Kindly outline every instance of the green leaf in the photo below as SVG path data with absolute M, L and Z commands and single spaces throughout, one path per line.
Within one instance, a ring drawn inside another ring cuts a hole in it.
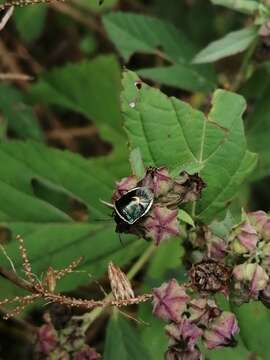
M 133 359 L 131 360 L 146 360 L 150 359 L 146 349 L 141 342 L 137 331 L 127 320 L 120 316 L 119 312 L 115 311 L 113 315 L 110 320 L 106 333 L 106 340 L 105 347 L 104 360 L 112 360 L 116 359 L 127 360 Z
M 244 304 L 240 306 L 233 306 L 233 310 L 237 317 L 239 324 L 241 337 L 246 346 L 250 351 L 255 353 L 260 356 L 264 360 L 269 360 L 270 348 L 269 338 L 270 326 L 270 315 L 269 311 L 262 303 L 258 302 L 253 302 L 248 304 Z
M 91 61 L 85 61 L 75 64 L 70 64 L 63 67 L 56 68 L 44 74 L 38 82 L 32 86 L 31 94 L 34 101 L 42 103 L 54 105 L 74 111 L 78 112 L 95 123 L 105 138 L 118 146 L 120 137 L 124 140 L 121 124 L 121 118 L 119 96 L 121 86 L 119 65 L 114 56 L 101 56 Z
M 169 86 L 182 88 L 191 91 L 200 91 L 204 92 L 213 90 L 215 87 L 215 82 L 211 72 L 207 71 L 200 66 L 196 66 L 189 64 L 175 64 L 175 65 L 159 67 L 140 69 L 137 71 L 139 75 L 145 78 L 153 80 Z
M 247 137 L 250 148 L 254 151 L 258 152 L 259 158 L 257 170 L 254 175 L 253 180 L 261 178 L 266 176 L 270 174 L 270 151 L 269 137 L 270 125 L 269 121 L 270 111 L 270 104 L 269 100 L 270 94 L 270 84 L 260 93 L 258 98 L 255 104 L 254 109 L 250 116 L 249 115 L 248 124 Z
M 241 52 L 247 49 L 256 38 L 257 36 L 257 29 L 255 26 L 251 26 L 251 27 L 236 31 L 231 32 L 224 37 L 211 43 L 205 48 L 198 53 L 193 60 L 194 64 L 204 63 L 208 63 L 216 61 L 225 57 L 231 56 Z
M 196 50 L 188 38 L 179 30 L 171 24 L 152 17 L 129 13 L 116 12 L 103 16 L 103 23 L 110 37 L 127 63 L 133 53 L 139 52 L 158 55 L 173 64 L 173 66 L 147 69 L 141 69 L 142 75 L 165 84 L 182 88 L 186 90 L 207 92 L 215 87 L 216 79 L 212 68 L 208 66 L 197 66 L 190 64 L 191 59 L 195 56 Z
M 41 4 L 37 6 L 31 6 L 15 10 L 14 17 L 16 27 L 22 38 L 24 40 L 27 42 L 33 42 L 39 38 L 44 28 L 46 15 L 48 9 L 46 5 Z
M 175 170 L 191 164 L 190 168 L 201 168 L 200 174 L 207 185 L 202 197 L 197 206 L 196 215 L 208 223 L 219 211 L 224 211 L 227 203 L 232 200 L 244 179 L 249 175 L 256 163 L 256 155 L 248 151 L 243 126 L 242 115 L 246 106 L 244 99 L 239 95 L 222 90 L 217 90 L 214 94 L 212 101 L 212 109 L 207 120 L 204 114 L 196 110 L 192 109 L 190 105 L 175 98 L 169 98 L 158 90 L 144 84 L 138 92 L 134 83 L 139 79 L 133 72 L 125 72 L 123 80 L 122 108 L 125 120 L 124 124 L 129 140 L 131 148 L 140 147 L 144 162 L 148 166 L 159 166 L 166 165 L 174 172 Z
M 178 214 L 178 218 L 181 222 L 182 221 L 187 224 L 192 225 L 190 226 L 195 227 L 194 221 L 190 215 L 184 210 L 183 209 L 179 209 Z
M 65 267 L 78 256 L 84 256 L 84 261 L 79 270 L 87 271 L 81 274 L 75 273 L 63 279 L 59 284 L 58 290 L 70 290 L 83 283 L 89 281 L 87 273 L 98 277 L 104 273 L 110 260 L 114 261 L 121 265 L 126 264 L 141 253 L 147 246 L 146 242 L 130 236 L 124 236 L 125 248 L 121 245 L 115 230 L 115 226 L 109 210 L 101 203 L 99 199 L 110 200 L 115 180 L 127 173 L 127 164 L 118 166 L 118 161 L 111 159 L 111 167 L 106 166 L 105 161 L 86 160 L 75 154 L 51 149 L 34 142 L 10 142 L 0 144 L 0 163 L 6 165 L 1 168 L 0 179 L 0 227 L 11 230 L 12 240 L 5 246 L 18 271 L 21 269 L 21 261 L 18 251 L 18 244 L 14 239 L 16 234 L 21 234 L 25 239 L 25 244 L 35 272 L 41 275 L 50 265 L 57 269 Z M 5 284 L 8 293 L 19 289 L 10 288 L 10 284 Z M 5 258 L 1 259 L 3 266 L 10 267 Z M 107 220 L 94 223 L 97 219 Z M 76 204 L 84 204 L 76 208 Z
M 211 0 L 211 2 L 215 5 L 220 5 L 231 9 L 237 11 L 247 14 L 252 15 L 256 13 L 262 5 L 257 2 L 258 1 L 250 0 Z
M 24 105 L 24 100 L 22 95 L 19 91 L 12 87 L 7 85 L 2 84 L 0 87 L 0 111 L 2 112 L 2 116 L 5 118 L 10 129 L 12 129 L 16 134 L 22 138 L 43 141 L 43 135 L 39 125 L 38 120 L 35 116 L 30 106 Z
M 139 148 L 137 148 L 131 151 L 129 159 L 133 175 L 134 175 L 138 178 L 136 179 L 141 179 L 144 177 L 145 173 L 145 167 L 143 162 L 141 153 Z

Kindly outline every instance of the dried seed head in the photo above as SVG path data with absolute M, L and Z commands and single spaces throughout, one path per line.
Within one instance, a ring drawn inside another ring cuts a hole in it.
M 56 277 L 54 269 L 51 267 L 49 267 L 47 271 L 46 277 L 44 278 L 43 283 L 47 288 L 48 288 L 49 292 L 53 293 L 55 289 L 56 285 Z
M 197 290 L 201 292 L 211 293 L 220 292 L 227 292 L 228 287 L 231 273 L 229 269 L 224 265 L 216 261 L 208 259 L 194 265 L 192 267 L 189 273 L 191 278 L 193 287 Z
M 116 266 L 111 262 L 110 262 L 108 266 L 108 274 L 110 282 L 113 295 L 116 300 L 128 300 L 135 297 L 130 282 L 127 277 L 121 270 L 120 268 Z
M 198 174 L 191 175 L 184 171 L 174 180 L 173 191 L 178 194 L 179 194 L 181 198 L 181 202 L 184 203 L 191 201 L 194 201 L 198 200 L 201 196 L 202 191 L 206 186 L 206 185 L 202 179 L 198 176 Z

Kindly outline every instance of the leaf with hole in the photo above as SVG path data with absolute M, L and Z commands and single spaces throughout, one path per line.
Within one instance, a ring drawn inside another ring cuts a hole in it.
M 186 168 L 200 169 L 199 172 L 207 186 L 193 211 L 196 216 L 207 222 L 211 221 L 219 212 L 224 212 L 227 206 L 236 194 L 241 183 L 250 173 L 256 164 L 257 156 L 248 151 L 244 132 L 242 115 L 246 107 L 244 99 L 239 95 L 223 90 L 217 90 L 214 94 L 212 100 L 212 108 L 207 119 L 203 113 L 194 109 L 188 104 L 173 97 L 168 97 L 158 90 L 145 84 L 138 91 L 134 84 L 139 79 L 134 72 L 125 72 L 123 80 L 122 107 L 125 120 L 124 126 L 128 136 L 131 148 L 140 147 L 144 163 L 148 166 L 168 166 L 174 174 Z

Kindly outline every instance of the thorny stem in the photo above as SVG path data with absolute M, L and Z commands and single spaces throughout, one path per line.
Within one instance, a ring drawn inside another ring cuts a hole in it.
M 131 268 L 127 275 L 128 280 L 132 280 L 135 276 L 143 267 L 147 262 L 156 250 L 157 247 L 153 244 L 151 244 L 148 248 Z M 97 319 L 106 308 L 107 307 L 98 307 L 96 308 L 90 312 L 86 313 L 80 317 L 83 321 L 83 323 L 82 328 L 85 332 L 91 324 Z M 111 300 L 113 297 L 112 293 L 110 293 L 105 297 L 104 302 Z

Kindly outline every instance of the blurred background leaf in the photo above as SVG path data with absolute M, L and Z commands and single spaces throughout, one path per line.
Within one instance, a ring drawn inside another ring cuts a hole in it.
M 103 17 L 104 25 L 109 35 L 126 62 L 127 62 L 135 52 L 154 54 L 161 58 L 166 63 L 173 64 L 173 66 L 166 66 L 147 69 L 140 69 L 139 72 L 142 76 L 168 85 L 175 86 L 186 90 L 207 92 L 212 90 L 215 86 L 215 75 L 213 69 L 208 66 L 202 66 L 191 65 L 190 61 L 196 52 L 194 47 L 187 37 L 179 30 L 175 28 L 172 24 L 150 17 L 129 13 L 114 12 Z

